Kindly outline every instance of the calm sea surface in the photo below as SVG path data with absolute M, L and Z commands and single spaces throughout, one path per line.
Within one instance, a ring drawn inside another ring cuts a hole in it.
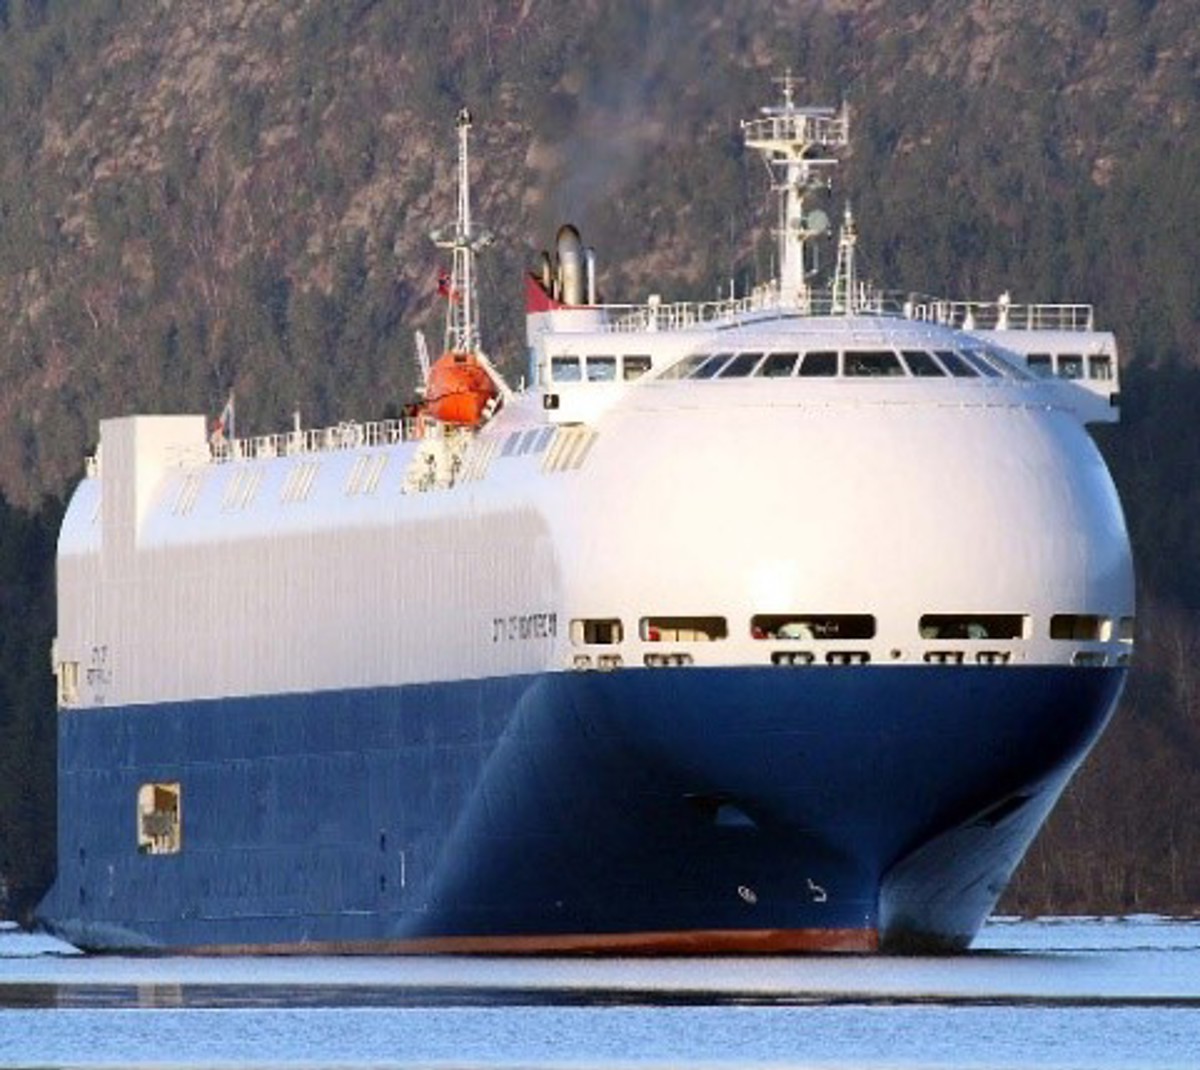
M 1046 1068 L 1078 1070 L 1200 1068 L 1200 923 L 1141 918 L 992 922 L 969 955 L 935 959 L 844 957 L 763 959 L 239 959 L 77 957 L 46 938 L 0 930 L 0 1067 L 332 1067 L 539 1068 L 865 1068 Z

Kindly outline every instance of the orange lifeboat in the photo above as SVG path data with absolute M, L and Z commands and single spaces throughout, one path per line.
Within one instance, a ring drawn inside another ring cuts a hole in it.
M 424 410 L 431 417 L 445 423 L 477 427 L 483 422 L 485 410 L 498 394 L 496 384 L 483 365 L 473 353 L 445 352 L 430 368 L 427 383 Z

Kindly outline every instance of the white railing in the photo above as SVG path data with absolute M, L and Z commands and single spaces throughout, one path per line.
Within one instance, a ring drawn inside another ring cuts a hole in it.
M 614 304 L 598 306 L 605 316 L 601 323 L 589 322 L 588 328 L 617 333 L 684 330 L 745 320 L 759 314 L 766 316 L 824 316 L 846 314 L 895 316 L 967 330 L 1051 330 L 1084 332 L 1094 330 L 1094 310 L 1090 304 L 1015 304 L 1003 298 L 993 301 L 960 301 L 918 294 L 882 291 L 865 285 L 859 287 L 848 309 L 844 297 L 836 297 L 831 289 L 809 290 L 785 301 L 775 283 L 760 286 L 744 297 L 702 302 L 664 303 L 654 298 L 642 305 Z
M 784 142 L 790 144 L 816 145 L 838 147 L 846 145 L 849 139 L 849 119 L 847 111 L 835 112 L 829 109 L 795 109 L 783 113 L 741 122 L 745 141 L 751 145 Z
M 277 457 L 395 444 L 420 438 L 417 418 L 407 418 L 372 422 L 346 421 L 330 427 L 315 429 L 299 429 L 287 432 L 229 440 L 216 439 L 210 443 L 211 458 L 216 463 Z

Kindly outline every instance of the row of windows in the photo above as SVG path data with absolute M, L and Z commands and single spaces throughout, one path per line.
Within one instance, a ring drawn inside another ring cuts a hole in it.
M 662 378 L 699 380 L 756 377 L 774 378 L 797 377 L 821 378 L 844 377 L 886 377 L 1025 378 L 1023 371 L 991 349 L 976 349 L 931 351 L 911 349 L 829 350 L 774 352 L 755 351 L 694 354 L 684 358 L 664 372 Z
M 551 379 L 555 382 L 578 382 L 583 381 L 600 382 L 638 379 L 648 371 L 652 364 L 650 355 L 627 355 L 618 357 L 613 355 L 567 356 L 551 357 Z
M 760 640 L 868 640 L 876 637 L 876 618 L 869 614 L 789 614 L 759 614 L 751 617 L 749 635 Z M 1012 640 L 1032 638 L 1031 617 L 1026 614 L 930 614 L 920 616 L 917 629 L 922 640 Z M 726 639 L 729 635 L 727 619 L 720 616 L 649 616 L 639 619 L 637 634 L 642 642 L 706 642 Z M 1133 641 L 1134 617 L 1111 617 L 1093 614 L 1057 614 L 1050 617 L 1048 633 L 1051 639 L 1081 641 Z M 619 618 L 572 619 L 569 632 L 574 645 L 616 645 L 624 640 L 624 624 Z
M 1114 377 L 1114 368 L 1112 356 L 1105 354 L 1086 356 L 1079 354 L 1064 354 L 1032 353 L 1027 356 L 1028 367 L 1033 374 L 1040 378 L 1059 378 L 1071 380 L 1088 379 L 1100 381 L 1111 381 Z
M 756 377 L 774 378 L 793 377 L 912 377 L 921 378 L 1024 377 L 1020 368 L 990 348 L 927 351 L 912 349 L 834 350 L 767 352 L 763 350 L 692 354 L 666 370 L 661 378 L 699 380 Z M 599 356 L 556 356 L 551 358 L 551 379 L 555 382 L 597 382 L 638 379 L 652 367 L 649 355 Z M 1109 354 L 1098 355 L 1033 353 L 1027 356 L 1028 369 L 1038 378 L 1086 379 L 1110 382 L 1114 377 L 1114 361 Z

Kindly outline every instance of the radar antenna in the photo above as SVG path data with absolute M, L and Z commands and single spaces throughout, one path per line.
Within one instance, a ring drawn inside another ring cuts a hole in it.
M 833 151 L 845 147 L 849 140 L 849 113 L 845 102 L 839 110 L 825 107 L 799 107 L 795 105 L 792 74 L 789 69 L 780 81 L 784 104 L 762 109 L 762 118 L 743 121 L 742 125 L 746 146 L 760 153 L 771 175 L 773 191 L 779 195 L 777 238 L 780 270 L 779 286 L 781 303 L 807 309 L 811 301 L 805 252 L 806 244 L 828 229 L 828 219 L 821 210 L 805 211 L 807 201 L 818 189 L 829 188 L 831 173 L 839 163 Z

